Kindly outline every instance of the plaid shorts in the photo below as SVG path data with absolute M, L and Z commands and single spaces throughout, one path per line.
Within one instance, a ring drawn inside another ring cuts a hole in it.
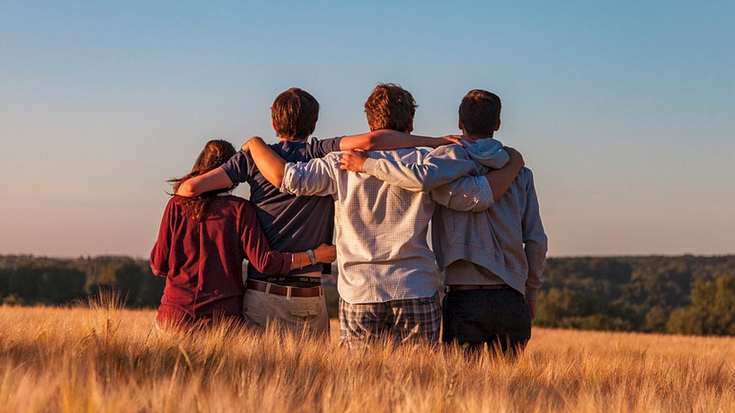
M 358 349 L 371 346 L 382 341 L 395 346 L 409 342 L 416 343 L 424 342 L 431 344 L 438 344 L 441 320 L 441 305 L 438 292 L 431 297 L 389 301 L 380 303 L 350 304 L 340 298 L 339 305 L 340 338 L 339 342 L 342 346 L 346 345 L 351 349 Z

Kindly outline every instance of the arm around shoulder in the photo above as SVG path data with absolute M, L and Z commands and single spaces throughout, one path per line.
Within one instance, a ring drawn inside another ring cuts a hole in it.
M 198 196 L 209 191 L 232 187 L 233 183 L 225 171 L 220 167 L 213 170 L 206 173 L 186 180 L 178 187 L 177 195 L 192 197 Z
M 415 135 L 388 129 L 381 129 L 367 133 L 347 136 L 343 137 L 340 143 L 340 150 L 344 151 L 356 149 L 369 150 L 387 150 L 420 147 L 423 146 L 432 148 L 453 143 L 458 143 L 461 137 L 457 135 L 449 135 L 442 137 L 430 137 Z
M 273 151 L 260 137 L 254 136 L 246 144 L 256 165 L 265 178 L 273 185 L 277 188 L 281 188 L 283 180 L 284 172 L 286 163 L 284 159 Z
M 510 158 L 507 164 L 502 168 L 488 172 L 485 176 L 492 190 L 494 199 L 496 201 L 500 199 L 510 188 L 516 177 L 520 171 L 525 165 L 522 155 L 519 152 L 512 148 L 506 147 L 505 150 L 509 154 Z

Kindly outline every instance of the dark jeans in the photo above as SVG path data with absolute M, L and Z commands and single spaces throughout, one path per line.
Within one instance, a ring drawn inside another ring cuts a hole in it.
M 468 350 L 481 351 L 486 343 L 490 351 L 500 350 L 505 354 L 514 354 L 524 349 L 531 336 L 531 323 L 530 314 L 522 294 L 514 289 L 509 287 L 495 290 L 470 290 L 451 292 L 447 293 L 443 302 L 443 342 L 448 344 L 453 342 Z

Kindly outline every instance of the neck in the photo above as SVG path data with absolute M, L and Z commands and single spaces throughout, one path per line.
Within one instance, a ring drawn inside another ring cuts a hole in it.
M 493 138 L 493 134 L 488 135 L 478 134 L 470 134 L 462 130 L 464 139 L 470 142 L 473 142 L 484 139 L 488 139 Z
M 306 142 L 308 139 L 308 137 L 306 137 L 298 139 L 291 139 L 283 137 L 279 137 L 279 141 L 283 141 L 298 142 Z

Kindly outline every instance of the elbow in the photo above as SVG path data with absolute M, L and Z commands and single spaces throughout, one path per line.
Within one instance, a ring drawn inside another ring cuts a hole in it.
M 372 150 L 376 150 L 387 149 L 387 144 L 390 136 L 392 132 L 388 130 L 384 129 L 380 129 L 366 134 L 360 138 L 355 147 L 355 149 L 361 149 L 367 151 Z
M 257 260 L 257 262 L 252 262 L 255 268 L 262 273 L 268 275 L 280 275 L 287 274 L 290 269 L 290 262 L 287 262 L 285 259 L 281 260 L 277 259 L 279 252 L 271 251 L 261 260 Z
M 167 277 L 168 273 L 168 271 L 164 271 L 156 264 L 151 264 L 150 269 L 151 267 L 151 271 L 155 276 L 166 277 Z
M 421 182 L 417 188 L 417 192 L 429 193 L 436 187 L 433 185 L 429 185 L 426 180 L 422 181 Z
M 373 135 L 375 135 L 371 133 L 363 137 L 357 142 L 356 143 L 355 149 L 370 150 L 374 150 L 377 146 L 376 140 Z
M 275 177 L 273 184 L 276 188 L 281 189 L 282 189 L 284 177 L 283 171 Z
M 177 195 L 188 197 L 192 197 L 197 195 L 194 184 L 190 181 L 192 180 L 190 179 L 182 183 L 178 188 L 176 192 Z
M 282 189 L 283 181 L 283 175 L 281 174 L 279 175 L 267 177 L 266 178 L 272 185 L 278 189 Z

